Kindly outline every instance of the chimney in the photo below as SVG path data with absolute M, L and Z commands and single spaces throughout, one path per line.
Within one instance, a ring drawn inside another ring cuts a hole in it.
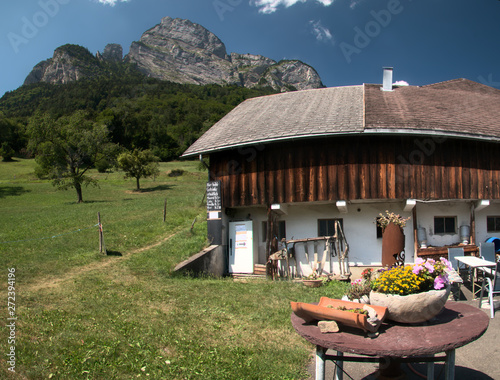
M 393 72 L 393 68 L 391 67 L 384 67 L 383 70 L 383 87 L 380 89 L 383 91 L 392 91 Z

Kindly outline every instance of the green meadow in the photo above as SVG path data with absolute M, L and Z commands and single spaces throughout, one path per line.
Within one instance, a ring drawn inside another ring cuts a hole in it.
M 0 162 L 0 296 L 2 307 L 0 334 L 0 378 L 12 379 L 308 379 L 307 367 L 314 348 L 295 333 L 290 323 L 290 301 L 316 302 L 320 296 L 340 297 L 345 285 L 333 282 L 321 288 L 306 288 L 302 284 L 284 281 L 256 280 L 236 281 L 231 278 L 196 277 L 172 273 L 174 266 L 206 246 L 206 210 L 203 202 L 207 172 L 199 171 L 197 162 L 162 162 L 159 177 L 141 180 L 142 192 L 134 192 L 135 180 L 125 180 L 121 172 L 91 173 L 98 180 L 99 188 L 83 188 L 84 203 L 77 204 L 75 190 L 59 191 L 48 181 L 38 179 L 34 174 L 35 161 L 18 159 L 11 163 Z M 99 253 L 97 214 L 101 217 L 107 254 Z M 169 177 L 171 170 L 184 170 L 184 175 Z M 15 366 L 8 359 L 13 346 L 15 355 Z M 166 217 L 163 221 L 165 199 L 167 203 Z M 15 321 L 15 331 L 6 327 Z

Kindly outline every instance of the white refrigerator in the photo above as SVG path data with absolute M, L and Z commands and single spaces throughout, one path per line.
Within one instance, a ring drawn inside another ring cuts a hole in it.
M 253 233 L 252 220 L 249 221 L 229 222 L 229 258 L 228 262 L 229 268 L 229 273 L 241 273 L 250 274 L 254 272 Z

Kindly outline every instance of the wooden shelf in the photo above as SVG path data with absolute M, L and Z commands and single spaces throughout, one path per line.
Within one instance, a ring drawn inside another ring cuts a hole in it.
M 417 251 L 417 257 L 438 259 L 442 257 L 448 258 L 448 248 L 464 248 L 464 255 L 479 256 L 479 247 L 475 245 L 468 245 L 461 244 L 457 245 L 454 245 L 438 247 L 418 248 Z

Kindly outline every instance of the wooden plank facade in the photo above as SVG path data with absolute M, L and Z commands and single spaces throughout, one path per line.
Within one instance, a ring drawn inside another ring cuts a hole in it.
M 265 205 L 283 203 L 350 200 L 415 199 L 500 199 L 500 144 L 493 142 L 423 136 L 364 134 L 355 136 L 342 136 L 317 139 L 305 139 L 248 147 L 210 154 L 210 174 L 212 180 L 222 180 L 223 207 Z

